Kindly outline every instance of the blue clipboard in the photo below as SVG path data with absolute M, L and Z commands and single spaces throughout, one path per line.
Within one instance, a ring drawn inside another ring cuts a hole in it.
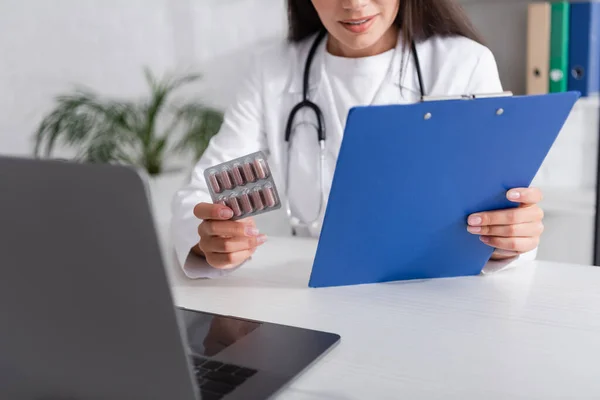
M 506 199 L 506 191 L 512 188 L 529 186 L 558 135 L 579 96 L 579 91 L 541 95 L 496 97 L 427 101 L 414 104 L 356 107 L 349 112 L 309 283 L 310 287 L 340 286 L 404 280 L 479 275 L 494 250 L 480 241 L 479 236 L 467 233 L 467 218 L 471 213 L 518 206 Z

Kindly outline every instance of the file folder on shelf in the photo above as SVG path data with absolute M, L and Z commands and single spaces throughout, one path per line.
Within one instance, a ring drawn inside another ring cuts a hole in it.
M 550 51 L 551 7 L 549 2 L 541 2 L 539 3 L 530 3 L 528 7 L 527 48 L 526 94 L 545 94 L 549 92 Z
M 414 104 L 354 107 L 349 112 L 309 283 L 310 287 L 339 286 L 416 279 L 474 275 L 479 274 L 494 250 L 468 231 L 466 220 L 471 213 L 518 206 L 506 199 L 506 191 L 512 188 L 529 186 L 557 136 L 579 96 L 577 91 L 529 96 L 509 96 L 426 101 Z
M 569 63 L 568 90 L 580 91 L 583 97 L 597 94 L 600 90 L 600 2 L 579 2 L 570 4 L 570 26 L 569 49 Z
M 552 3 L 551 8 L 551 27 L 550 52 L 549 92 L 563 92 L 567 90 L 568 74 L 569 40 L 569 9 L 570 3 L 563 1 L 561 2 Z

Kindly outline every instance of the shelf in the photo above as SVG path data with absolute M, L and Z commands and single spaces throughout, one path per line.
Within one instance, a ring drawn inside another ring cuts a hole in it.
M 479 5 L 483 4 L 498 5 L 504 4 L 508 5 L 523 4 L 525 5 L 531 3 L 537 3 L 542 1 L 532 0 L 458 0 L 459 5 Z M 588 0 L 572 0 L 569 2 L 584 2 Z M 553 3 L 561 1 L 562 0 L 551 0 L 548 2 Z

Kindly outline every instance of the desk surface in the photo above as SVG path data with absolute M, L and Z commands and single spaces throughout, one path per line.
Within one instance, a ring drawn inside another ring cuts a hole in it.
M 291 399 L 472 399 L 585 399 L 600 398 L 600 268 L 537 262 L 495 275 L 321 289 L 306 288 L 317 243 L 311 239 L 272 238 L 257 251 L 253 260 L 230 276 L 213 280 L 190 281 L 176 268 L 170 268 L 175 298 L 178 305 L 206 311 L 335 332 L 342 336 L 341 343 L 293 382 L 280 398 Z

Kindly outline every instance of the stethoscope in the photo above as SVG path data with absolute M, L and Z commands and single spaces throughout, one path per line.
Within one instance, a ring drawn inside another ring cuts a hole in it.
M 294 106 L 289 115 L 286 126 L 285 135 L 285 140 L 288 146 L 287 153 L 287 167 L 285 187 L 285 200 L 286 212 L 294 233 L 296 232 L 296 228 L 302 227 L 306 227 L 310 229 L 316 229 L 325 212 L 325 178 L 324 174 L 325 156 L 325 143 L 326 137 L 324 125 L 324 117 L 322 112 L 318 105 L 308 99 L 308 95 L 310 68 L 314 58 L 317 48 L 326 35 L 327 31 L 323 30 L 318 35 L 312 45 L 306 60 L 303 78 L 303 100 Z M 292 140 L 291 140 L 294 118 L 298 112 L 306 107 L 313 111 L 316 117 L 317 124 L 316 128 L 317 132 L 319 147 L 319 153 L 320 197 L 319 210 L 316 218 L 310 221 L 304 221 L 292 213 L 289 197 L 290 167 Z M 411 44 L 411 49 L 416 67 L 420 90 L 421 100 L 425 97 L 422 75 L 418 56 L 414 40 Z

